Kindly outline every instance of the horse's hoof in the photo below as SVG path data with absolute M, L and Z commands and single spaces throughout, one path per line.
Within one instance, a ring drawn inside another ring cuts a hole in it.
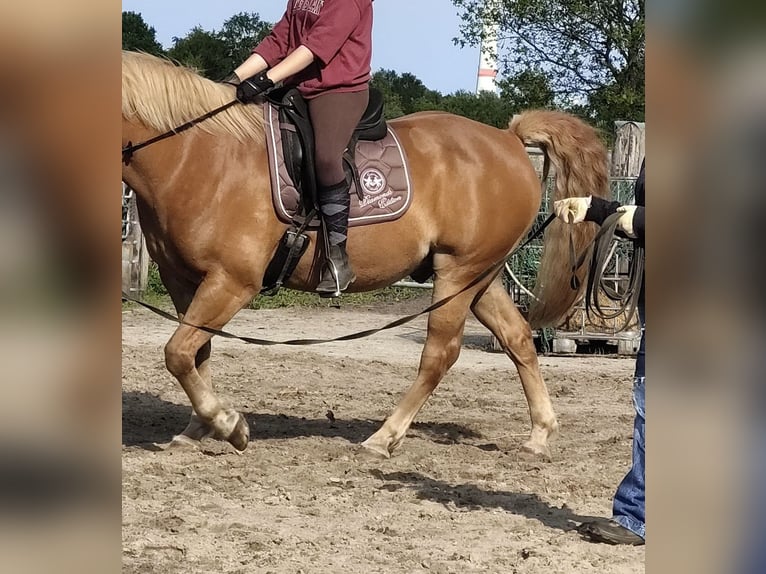
M 238 420 L 233 430 L 227 438 L 227 440 L 234 448 L 238 454 L 242 454 L 248 446 L 250 435 L 250 431 L 249 426 L 244 416 L 240 413 L 238 417 Z
M 547 445 L 542 445 L 528 441 L 521 446 L 520 453 L 519 452 L 521 460 L 550 462 L 552 461 L 552 457 L 550 449 Z
M 209 424 L 204 422 L 198 415 L 192 414 L 190 421 L 185 430 L 180 434 L 191 440 L 201 441 L 206 438 L 214 436 L 214 431 Z
M 198 451 L 201 447 L 201 442 L 182 434 L 180 435 L 175 435 L 169 443 L 163 444 L 154 444 L 163 451 Z
M 372 440 L 372 437 L 364 441 L 361 445 L 365 450 L 365 452 L 388 459 L 392 456 L 387 446 L 380 444 L 380 442 Z

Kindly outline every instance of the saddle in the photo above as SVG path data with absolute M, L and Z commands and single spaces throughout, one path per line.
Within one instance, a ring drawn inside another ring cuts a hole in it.
M 290 275 L 308 246 L 305 230 L 319 228 L 317 214 L 314 137 L 307 104 L 296 88 L 281 88 L 270 91 L 263 105 L 273 202 L 278 219 L 292 226 L 286 233 L 264 277 L 264 292 L 275 292 Z M 351 195 L 349 227 L 394 220 L 405 213 L 411 202 L 411 190 L 409 170 L 403 149 L 392 129 L 386 123 L 383 114 L 383 95 L 371 87 L 369 103 L 344 153 L 344 168 Z
M 304 217 L 316 204 L 315 149 L 314 135 L 307 104 L 298 90 L 294 88 L 282 88 L 268 93 L 264 112 L 268 112 L 275 107 L 278 111 L 279 135 L 270 130 L 270 135 L 279 136 L 284 168 L 299 196 L 300 212 Z M 359 181 L 358 171 L 354 163 L 355 148 L 358 141 L 379 141 L 387 135 L 387 127 L 383 114 L 383 96 L 378 90 L 370 89 L 369 103 L 350 141 L 344 156 L 344 169 L 349 180 L 355 183 Z M 273 118 L 265 114 L 268 125 Z M 273 137 L 273 145 L 279 144 L 278 139 Z

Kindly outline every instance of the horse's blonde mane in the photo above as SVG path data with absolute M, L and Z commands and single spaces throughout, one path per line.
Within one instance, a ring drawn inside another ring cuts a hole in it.
M 191 69 L 176 65 L 169 60 L 142 53 L 122 51 L 122 116 L 130 120 L 137 120 L 147 126 L 165 132 L 202 115 L 232 100 L 235 94 L 230 86 L 207 80 Z M 224 134 L 233 136 L 240 141 L 253 140 L 262 140 L 264 135 L 264 121 L 261 106 L 238 104 L 198 124 L 198 128 L 212 134 Z

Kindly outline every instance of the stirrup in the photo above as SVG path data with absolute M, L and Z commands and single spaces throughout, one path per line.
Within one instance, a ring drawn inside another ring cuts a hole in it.
M 327 258 L 325 264 L 329 269 L 330 273 L 335 284 L 335 288 L 334 292 L 326 291 L 320 291 L 317 285 L 317 291 L 322 298 L 336 298 L 340 297 L 341 293 L 338 270 L 335 264 L 331 259 Z M 320 279 L 320 284 L 322 283 L 323 279 Z

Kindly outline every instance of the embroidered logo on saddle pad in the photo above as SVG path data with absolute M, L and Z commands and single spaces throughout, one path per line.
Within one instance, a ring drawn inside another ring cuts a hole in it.
M 408 166 L 404 152 L 393 130 L 388 128 L 386 136 L 379 141 L 358 141 L 354 155 L 361 187 L 361 194 L 357 193 L 356 184 L 352 183 L 350 191 L 351 199 L 349 227 L 396 220 L 406 212 L 411 203 L 411 185 Z M 268 102 L 264 106 L 269 164 L 273 199 L 278 219 L 289 224 L 299 207 L 299 193 L 286 167 L 282 142 L 282 134 L 278 110 Z

